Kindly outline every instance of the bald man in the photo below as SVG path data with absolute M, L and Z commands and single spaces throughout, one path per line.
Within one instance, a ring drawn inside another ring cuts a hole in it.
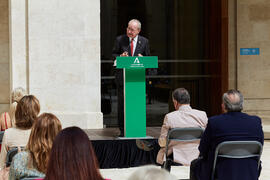
M 204 133 L 201 139 L 199 147 L 200 155 L 203 158 L 192 161 L 190 169 L 191 180 L 207 180 L 211 179 L 211 172 L 213 167 L 214 156 L 215 150 L 218 144 L 224 141 L 257 141 L 263 144 L 264 140 L 264 136 L 262 128 L 261 119 L 257 116 L 251 116 L 247 114 L 241 112 L 243 108 L 243 95 L 237 90 L 230 90 L 223 94 L 223 100 L 222 107 L 224 114 L 212 117 L 208 119 L 208 123 Z M 257 160 L 252 158 L 238 159 L 233 159 L 225 158 L 223 159 L 219 159 L 216 169 L 217 179 L 222 180 L 257 180 L 259 176 L 260 172 L 257 167 Z

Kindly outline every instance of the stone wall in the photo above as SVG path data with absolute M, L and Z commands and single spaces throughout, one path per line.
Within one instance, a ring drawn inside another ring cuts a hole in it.
M 1 0 L 0 3 L 0 113 L 1 113 L 8 110 L 9 108 L 10 87 L 10 80 L 9 71 L 10 73 L 9 66 L 9 28 L 8 7 L 8 0 Z
M 103 127 L 100 99 L 100 31 L 100 4 L 99 0 L 81 0 L 77 2 L 70 0 L 51 0 L 19 1 L 11 0 L 11 6 L 10 10 L 11 18 L 11 40 L 12 48 L 11 55 L 12 77 L 12 87 L 22 86 L 26 88 L 30 94 L 34 94 L 40 101 L 42 112 L 51 112 L 56 114 L 60 119 L 64 127 L 75 125 L 85 129 L 98 128 Z
M 269 61 L 270 53 L 270 0 L 229 0 L 229 77 L 229 88 L 238 88 L 243 94 L 245 98 L 244 110 L 248 113 L 258 115 L 263 119 L 263 123 L 266 128 L 269 123 L 270 126 L 270 59 Z M 260 48 L 260 55 L 240 55 L 240 48 Z

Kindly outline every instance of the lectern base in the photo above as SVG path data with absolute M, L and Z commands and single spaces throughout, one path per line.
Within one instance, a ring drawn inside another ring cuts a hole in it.
M 154 139 L 154 137 L 150 136 L 146 136 L 144 137 L 118 137 L 115 139 L 120 140 L 126 140 L 139 139 Z

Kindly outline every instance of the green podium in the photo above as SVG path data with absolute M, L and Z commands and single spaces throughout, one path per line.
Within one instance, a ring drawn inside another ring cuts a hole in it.
M 158 68 L 158 56 L 146 56 L 142 57 L 136 56 L 132 56 L 130 57 L 117 57 L 117 63 L 116 67 L 122 69 L 123 69 L 124 85 L 124 135 L 129 138 L 136 137 L 146 137 L 146 94 L 145 71 L 146 68 Z

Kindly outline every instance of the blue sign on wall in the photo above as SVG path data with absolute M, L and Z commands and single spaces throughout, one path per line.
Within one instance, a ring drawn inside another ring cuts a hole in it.
M 260 52 L 259 48 L 240 48 L 240 55 L 259 55 L 260 53 Z

